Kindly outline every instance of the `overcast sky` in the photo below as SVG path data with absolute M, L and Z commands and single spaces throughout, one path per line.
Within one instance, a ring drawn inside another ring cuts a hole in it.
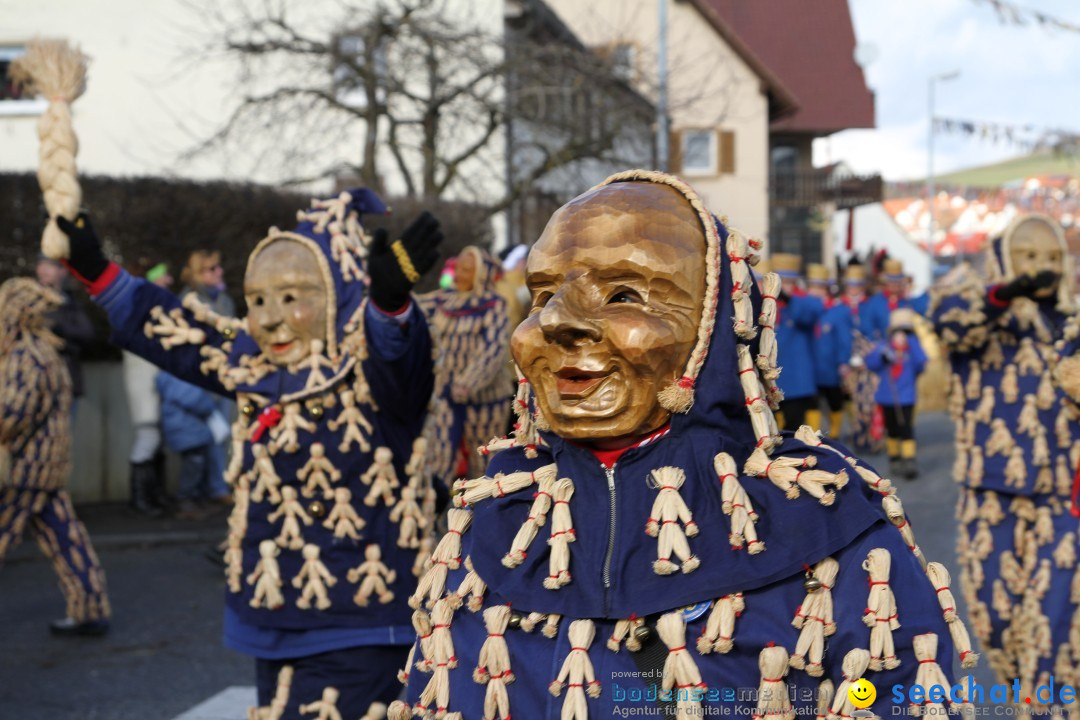
M 844 160 L 858 172 L 881 172 L 887 180 L 925 178 L 927 163 L 928 107 L 928 76 L 959 69 L 958 79 L 937 83 L 936 116 L 1063 128 L 1080 132 L 1080 33 L 1045 30 L 1034 24 L 1019 26 L 1002 24 L 990 5 L 969 0 L 849 0 L 858 41 L 873 59 L 864 67 L 868 85 L 876 94 L 877 130 L 849 130 L 815 143 L 816 162 Z M 995 162 L 1022 153 L 1015 147 L 940 133 L 935 136 L 935 173 Z M 1080 26 L 1080 4 L 1072 0 L 1013 0 L 1017 5 L 1038 10 Z

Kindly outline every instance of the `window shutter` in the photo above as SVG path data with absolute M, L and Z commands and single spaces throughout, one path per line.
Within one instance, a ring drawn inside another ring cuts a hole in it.
M 735 171 L 735 135 L 734 131 L 721 131 L 719 134 L 720 138 L 718 156 L 719 154 L 717 167 L 720 174 L 733 174 Z
M 668 150 L 668 172 L 677 174 L 682 172 L 682 131 L 672 131 L 669 133 Z

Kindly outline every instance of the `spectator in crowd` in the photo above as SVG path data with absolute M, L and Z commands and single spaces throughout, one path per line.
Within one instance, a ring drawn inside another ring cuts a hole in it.
M 133 428 L 133 439 L 130 454 L 130 506 L 138 512 L 152 516 L 159 516 L 166 509 L 167 495 L 164 485 L 162 440 L 161 435 L 161 407 L 156 382 L 158 370 L 154 365 L 125 349 L 123 353 L 123 370 L 125 386 Z M 163 263 L 152 264 L 147 262 L 143 273 L 148 281 L 168 290 L 174 281 L 167 264 Z
M 927 359 L 915 333 L 915 312 L 909 308 L 900 308 L 892 312 L 888 329 L 888 338 L 879 342 L 865 359 L 868 369 L 878 375 L 879 381 L 875 399 L 881 410 L 886 425 L 887 447 L 893 476 L 912 480 L 918 476 L 916 461 L 916 441 L 914 437 L 914 410 L 917 398 L 917 379 L 925 368 Z

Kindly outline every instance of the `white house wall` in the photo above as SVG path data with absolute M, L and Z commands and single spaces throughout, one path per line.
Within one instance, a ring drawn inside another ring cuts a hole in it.
M 901 261 L 906 274 L 912 277 L 914 294 L 922 293 L 929 288 L 932 276 L 932 257 L 920 247 L 897 225 L 880 202 L 856 208 L 853 238 L 853 251 L 864 259 L 868 254 L 884 249 L 888 255 Z M 832 242 L 837 254 L 845 261 L 851 256 L 846 250 L 849 215 L 849 210 L 840 210 L 834 214 L 831 226 Z
M 735 132 L 735 173 L 727 175 L 701 176 L 683 175 L 702 194 L 711 210 L 728 215 L 732 223 L 750 236 L 765 237 L 768 229 L 768 103 L 759 77 L 739 58 L 692 5 L 685 2 L 669 2 L 669 76 L 670 112 L 675 130 L 690 128 L 716 128 Z M 587 45 L 599 47 L 621 42 L 634 44 L 638 51 L 638 70 L 642 75 L 646 96 L 655 101 L 655 64 L 658 27 L 656 0 L 546 0 L 559 16 Z

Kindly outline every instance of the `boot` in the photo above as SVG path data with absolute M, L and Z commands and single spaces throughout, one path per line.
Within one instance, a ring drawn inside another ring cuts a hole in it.
M 898 456 L 889 456 L 890 476 L 893 478 L 900 478 L 906 476 L 906 466 L 903 460 Z
M 917 478 L 919 474 L 916 460 L 917 450 L 917 445 L 914 439 L 902 440 L 901 453 L 905 466 L 904 468 L 905 472 L 904 477 L 908 480 L 913 480 Z
M 52 635 L 64 637 L 85 636 L 103 636 L 109 631 L 109 620 L 92 620 L 80 622 L 68 617 L 50 622 L 50 631 Z
M 173 508 L 174 503 L 167 490 L 166 483 L 165 461 L 166 457 L 164 452 L 159 451 L 155 456 L 153 460 L 154 474 L 154 478 L 150 493 L 151 502 L 165 513 L 169 513 Z
M 131 490 L 131 496 L 129 506 L 138 513 L 151 517 L 158 517 L 162 515 L 162 509 L 153 503 L 152 494 L 156 474 L 153 461 L 139 463 L 132 463 L 130 476 Z

